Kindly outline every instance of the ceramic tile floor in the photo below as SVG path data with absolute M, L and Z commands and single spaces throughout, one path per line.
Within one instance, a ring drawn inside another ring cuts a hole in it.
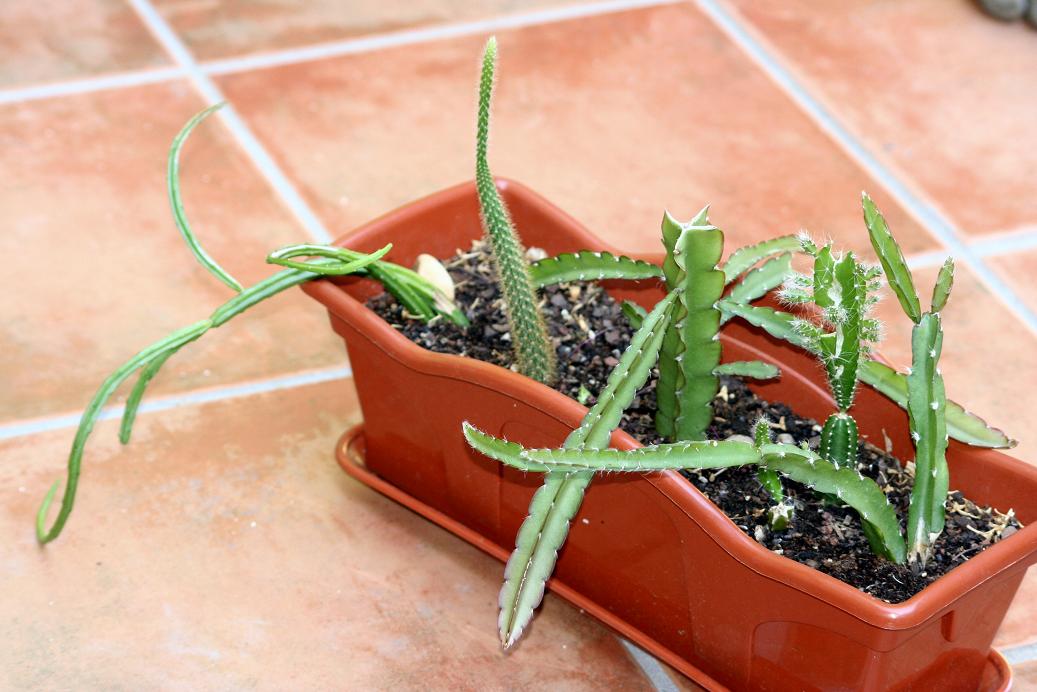
M 530 637 L 511 655 L 500 654 L 493 633 L 499 564 L 345 477 L 331 459 L 336 434 L 360 418 L 341 345 L 331 337 L 323 314 L 297 291 L 214 333 L 173 360 L 158 377 L 132 446 L 119 448 L 111 420 L 101 424 L 88 450 L 78 508 L 63 538 L 41 551 L 30 526 L 38 500 L 62 467 L 78 413 L 104 375 L 149 341 L 202 316 L 227 296 L 182 249 L 164 199 L 164 151 L 181 123 L 204 104 L 226 99 L 232 106 L 193 137 L 182 161 L 187 210 L 210 252 L 247 283 L 267 274 L 260 257 L 276 245 L 336 236 L 400 204 L 469 177 L 476 55 L 487 33 L 498 33 L 503 61 L 493 149 L 494 170 L 532 185 L 608 240 L 632 250 L 654 249 L 661 208 L 687 215 L 707 201 L 734 245 L 803 227 L 867 252 L 857 204 L 861 188 L 878 199 L 926 284 L 947 252 L 958 257 L 960 277 L 948 310 L 945 368 L 950 394 L 1022 439 L 1015 456 L 1037 460 L 1032 393 L 1037 385 L 1037 197 L 1030 193 L 1037 168 L 1037 31 L 989 21 L 966 0 L 897 0 L 812 3 L 593 1 L 348 3 L 285 1 L 259 9 L 237 0 L 79 0 L 61 4 L 63 20 L 30 0 L 10 0 L 0 15 L 0 211 L 7 291 L 0 334 L 0 467 L 4 545 L 0 688 L 231 688 L 692 689 L 692 683 L 650 659 L 634 658 L 610 632 L 550 595 Z M 1037 575 L 1028 577 L 996 642 L 1016 664 L 1018 690 L 1037 687 Z M 884 351 L 903 363 L 905 324 L 893 317 Z M 976 364 L 996 364 L 998 379 Z

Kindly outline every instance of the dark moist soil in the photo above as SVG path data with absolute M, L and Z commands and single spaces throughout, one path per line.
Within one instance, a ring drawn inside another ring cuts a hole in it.
M 726 513 L 746 534 L 770 550 L 835 577 L 890 604 L 905 601 L 957 565 L 1022 527 L 1012 514 L 977 505 L 953 490 L 947 503 L 947 524 L 924 571 L 905 565 L 896 565 L 875 556 L 861 530 L 859 517 L 850 507 L 834 505 L 803 486 L 785 479 L 786 494 L 794 502 L 795 514 L 785 531 L 770 531 L 766 512 L 773 502 L 750 467 L 713 471 L 681 473 Z M 633 331 L 617 303 L 597 284 L 572 283 L 550 286 L 541 292 L 543 312 L 557 351 L 560 375 L 556 390 L 591 406 L 630 340 Z M 472 322 L 467 331 L 440 317 L 427 324 L 408 317 L 392 296 L 382 294 L 369 300 L 367 305 L 415 343 L 431 351 L 463 355 L 514 369 L 509 331 L 485 246 L 479 243 L 443 262 L 455 281 L 457 304 Z M 798 444 L 805 441 L 816 451 L 822 427 L 815 421 L 798 415 L 784 404 L 767 402 L 754 395 L 739 377 L 722 377 L 709 439 L 725 439 L 732 435 L 750 435 L 753 423 L 766 414 L 778 441 Z M 904 469 L 896 458 L 874 445 L 861 443 L 859 471 L 877 481 L 904 522 L 907 516 L 914 465 Z M 654 431 L 655 379 L 654 374 L 627 410 L 620 427 L 645 445 L 663 441 Z

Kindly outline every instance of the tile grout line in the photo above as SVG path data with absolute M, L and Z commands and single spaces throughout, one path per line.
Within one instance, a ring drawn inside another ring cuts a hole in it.
M 306 46 L 202 62 L 200 68 L 208 74 L 225 74 L 269 68 L 382 49 L 468 36 L 554 23 L 633 10 L 676 4 L 683 0 L 606 0 L 598 2 L 563 6 L 470 21 L 440 24 L 431 26 L 315 44 Z
M 932 204 L 920 198 L 891 170 L 870 152 L 867 147 L 830 112 L 742 23 L 717 0 L 694 0 L 697 7 L 757 64 L 784 92 L 795 103 L 873 179 L 880 184 L 939 241 L 956 257 L 961 259 L 977 276 L 986 287 L 1033 332 L 1037 334 L 1037 314 L 1018 297 L 1013 289 L 972 250 L 953 223 Z
M 629 655 L 647 678 L 649 682 L 657 692 L 679 692 L 679 689 L 671 678 L 663 668 L 660 662 L 653 656 L 623 637 L 615 635 Z
M 999 650 L 1009 664 L 1014 665 L 1037 661 L 1037 642 L 1033 643 L 1018 645 Z
M 289 390 L 311 385 L 347 379 L 353 375 L 350 366 L 338 366 L 234 384 L 194 390 L 186 393 L 147 398 L 138 409 L 140 414 L 165 411 L 183 407 L 225 401 L 278 391 Z M 73 413 L 50 416 L 12 423 L 0 424 L 0 440 L 4 440 L 57 430 L 76 427 L 83 413 Z M 124 405 L 112 405 L 102 409 L 98 420 L 120 419 L 125 409 Z
M 581 5 L 571 5 L 465 22 L 447 22 L 427 27 L 346 39 L 234 57 L 227 57 L 198 62 L 191 57 L 191 61 L 203 75 L 221 75 L 313 61 L 333 57 L 374 51 L 381 49 L 460 37 L 499 30 L 510 30 L 626 11 L 680 3 L 683 0 L 605 0 Z M 184 68 L 175 66 L 150 69 L 0 90 L 0 104 L 43 99 L 165 82 L 192 76 Z M 168 26 L 167 22 L 158 14 L 159 21 Z M 139 14 L 141 9 L 130 0 Z M 154 34 L 155 28 L 148 23 L 148 27 Z
M 226 126 L 267 182 L 314 241 L 327 244 L 334 239 L 325 226 L 237 112 L 229 103 L 219 114 Z M 225 101 L 223 94 L 212 79 L 201 70 L 186 46 L 148 0 L 127 0 L 161 45 L 185 73 L 209 105 Z
M 11 104 L 115 89 L 137 87 L 169 81 L 185 76 L 184 71 L 176 66 L 110 74 L 80 79 L 0 90 L 0 104 Z
M 1026 251 L 1037 248 L 1037 232 L 1030 230 L 1011 232 L 993 237 L 979 239 L 969 243 L 969 249 L 978 256 L 985 258 L 996 258 L 1005 256 L 1015 252 Z M 954 256 L 954 252 L 949 249 L 936 249 L 907 255 L 906 259 L 911 269 L 922 269 L 940 266 L 948 255 Z

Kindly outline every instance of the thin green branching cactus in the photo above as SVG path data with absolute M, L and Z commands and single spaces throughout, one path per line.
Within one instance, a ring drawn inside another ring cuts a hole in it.
M 497 53 L 496 39 L 492 36 L 485 45 L 479 89 L 476 148 L 476 185 L 484 227 L 493 255 L 519 371 L 535 380 L 551 385 L 558 377 L 555 351 L 547 333 L 524 248 L 516 232 L 510 215 L 496 186 L 487 159 L 491 99 L 494 87 Z
M 578 510 L 585 490 L 594 475 L 589 471 L 578 469 L 561 469 L 556 473 L 549 473 L 531 501 L 528 516 L 519 529 L 515 549 L 508 561 L 499 600 L 499 628 L 501 643 L 506 649 L 517 641 L 543 596 L 544 585 L 554 568 L 558 552 L 567 535 L 570 521 Z M 607 446 L 612 432 L 618 425 L 623 412 L 648 377 L 657 357 L 676 295 L 672 293 L 649 313 L 611 374 L 595 405 L 587 413 L 580 426 L 569 435 L 562 447 L 568 449 L 600 449 Z M 466 424 L 464 429 L 467 435 L 472 428 Z
M 953 284 L 954 261 L 949 258 L 941 268 L 934 287 L 930 311 L 923 313 L 910 270 L 883 217 L 866 193 L 863 197 L 864 215 L 872 245 L 881 262 L 890 286 L 908 317 L 915 323 L 912 329 L 912 365 L 907 377 L 907 405 L 912 440 L 916 451 L 914 484 L 912 488 L 907 529 L 909 560 L 925 565 L 931 555 L 932 545 L 942 532 L 945 522 L 945 506 L 949 485 L 949 473 L 946 458 L 948 439 L 947 415 L 948 408 L 943 379 L 938 364 L 942 349 L 943 336 L 940 312 L 946 304 Z
M 851 252 L 841 257 L 834 255 L 830 244 L 819 248 L 805 235 L 801 240 L 804 252 L 814 257 L 813 275 L 809 276 L 796 273 L 790 274 L 780 295 L 783 301 L 790 304 L 814 303 L 820 311 L 821 324 L 801 318 L 793 321 L 792 326 L 808 349 L 817 354 L 825 368 L 828 383 L 838 410 L 825 421 L 821 436 L 820 455 L 840 467 L 856 468 L 858 444 L 858 426 L 849 412 L 855 397 L 861 359 L 870 353 L 871 344 L 879 339 L 879 321 L 869 316 L 876 299 L 880 269 L 859 263 Z
M 104 406 L 121 385 L 139 371 L 139 376 L 125 404 L 119 431 L 120 442 L 127 444 L 130 440 L 137 413 L 148 385 L 165 363 L 183 347 L 261 302 L 287 289 L 311 280 L 330 275 L 363 274 L 379 280 L 417 317 L 429 320 L 440 314 L 462 325 L 467 324 L 465 316 L 455 307 L 444 302 L 437 288 L 411 270 L 382 260 L 391 248 L 390 244 L 370 254 L 334 247 L 302 245 L 289 247 L 272 254 L 268 261 L 289 267 L 245 289 L 207 254 L 192 230 L 184 213 L 179 180 L 179 154 L 186 138 L 197 125 L 216 110 L 217 106 L 206 109 L 191 119 L 174 140 L 168 158 L 168 191 L 175 224 L 199 263 L 222 282 L 238 292 L 235 296 L 213 311 L 209 317 L 179 330 L 138 352 L 103 382 L 82 414 L 69 454 L 60 509 L 48 528 L 47 519 L 61 482 L 56 480 L 45 496 L 36 515 L 36 533 L 38 541 L 43 544 L 51 542 L 61 534 L 74 508 L 85 447 Z M 315 257 L 305 262 L 292 259 L 300 256 Z

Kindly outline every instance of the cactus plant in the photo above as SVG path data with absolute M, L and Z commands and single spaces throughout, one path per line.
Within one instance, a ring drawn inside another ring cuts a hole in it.
M 442 314 L 460 324 L 467 322 L 463 314 L 451 305 L 446 309 L 437 306 L 443 304 L 435 286 L 408 269 L 382 260 L 391 248 L 390 244 L 369 255 L 343 248 L 303 245 L 286 248 L 272 254 L 269 261 L 289 267 L 245 289 L 205 251 L 189 224 L 184 210 L 179 181 L 179 157 L 181 149 L 192 130 L 220 106 L 205 109 L 190 120 L 174 139 L 168 155 L 168 191 L 175 224 L 199 263 L 223 283 L 235 290 L 237 294 L 212 312 L 209 317 L 181 329 L 140 351 L 103 381 L 82 414 L 69 454 L 60 509 L 48 529 L 47 518 L 61 481 L 56 481 L 45 495 L 36 516 L 36 533 L 38 541 L 44 545 L 60 535 L 74 507 L 85 447 L 103 407 L 119 387 L 136 373 L 140 374 L 125 404 L 119 432 L 120 442 L 129 443 L 138 409 L 148 385 L 167 360 L 185 346 L 261 302 L 290 288 L 325 275 L 365 274 L 382 281 L 386 288 L 411 308 L 412 313 L 426 320 Z M 317 258 L 305 261 L 290 259 L 301 255 Z
M 825 368 L 828 383 L 838 410 L 827 418 L 822 429 L 820 455 L 840 467 L 855 468 L 858 444 L 858 426 L 849 412 L 855 397 L 861 358 L 869 353 L 871 343 L 878 340 L 879 322 L 868 315 L 876 300 L 874 293 L 878 289 L 879 268 L 865 266 L 857 261 L 852 252 L 840 257 L 834 256 L 830 243 L 819 249 L 808 237 L 801 239 L 803 251 L 814 257 L 813 275 L 809 276 L 793 273 L 789 277 L 779 296 L 788 304 L 814 303 L 820 311 L 821 325 L 805 319 L 794 319 L 792 326 L 809 349 L 817 354 Z
M 479 87 L 476 153 L 476 184 L 484 228 L 491 247 L 520 372 L 545 384 L 552 384 L 557 378 L 556 356 L 545 327 L 543 317 L 537 305 L 537 298 L 529 266 L 526 260 L 524 248 L 515 230 L 513 222 L 496 186 L 487 160 L 490 108 L 495 79 L 497 48 L 495 36 L 487 41 L 484 51 Z
M 713 417 L 712 401 L 719 389 L 719 374 L 730 374 L 765 379 L 776 377 L 779 371 L 772 365 L 758 362 L 720 364 L 721 347 L 718 334 L 722 316 L 718 305 L 726 286 L 762 258 L 786 248 L 790 240 L 783 238 L 735 252 L 722 269 L 717 267 L 723 248 L 723 231 L 709 223 L 708 206 L 687 223 L 680 222 L 665 212 L 662 224 L 662 241 L 667 254 L 662 267 L 665 280 L 670 289 L 682 288 L 673 319 L 665 338 L 660 356 L 655 425 L 659 434 L 672 440 L 702 440 Z M 745 276 L 742 282 L 732 288 L 728 298 L 736 302 L 753 300 L 780 282 L 789 268 L 790 256 L 786 253 Z
M 992 426 L 978 416 L 954 401 L 947 400 L 946 423 L 950 437 L 970 446 L 999 449 L 1007 449 L 1016 446 L 1017 442 L 1001 430 Z M 719 305 L 723 313 L 731 317 L 737 317 L 779 339 L 813 352 L 808 342 L 795 329 L 796 317 L 790 313 L 763 306 L 740 303 L 723 298 Z M 859 365 L 858 374 L 860 381 L 871 386 L 895 404 L 906 410 L 908 406 L 908 389 L 907 376 L 876 360 L 866 358 Z
M 935 283 L 930 311 L 923 313 L 910 271 L 899 247 L 889 230 L 884 218 L 866 193 L 863 197 L 864 215 L 872 245 L 881 262 L 891 287 L 908 317 L 913 321 L 912 336 L 912 365 L 907 377 L 908 408 L 911 437 L 916 450 L 914 483 L 912 488 L 907 530 L 910 561 L 924 564 L 929 559 L 933 543 L 943 530 L 945 521 L 945 506 L 949 485 L 949 473 L 945 454 L 948 445 L 947 422 L 947 403 L 943 379 L 938 364 L 942 349 L 943 336 L 940 312 L 946 304 L 952 287 L 954 266 L 951 257 L 942 265 Z
M 568 532 L 569 523 L 579 508 L 586 488 L 593 476 L 591 472 L 579 469 L 563 469 L 556 473 L 549 473 L 531 501 L 528 516 L 519 529 L 514 550 L 507 563 L 499 601 L 499 630 L 502 645 L 507 649 L 518 639 L 542 598 L 545 583 L 554 567 L 558 552 Z M 672 292 L 649 313 L 612 372 L 604 389 L 577 429 L 570 434 L 562 446 L 567 449 L 600 449 L 606 446 L 626 407 L 648 376 L 657 356 L 676 296 Z

